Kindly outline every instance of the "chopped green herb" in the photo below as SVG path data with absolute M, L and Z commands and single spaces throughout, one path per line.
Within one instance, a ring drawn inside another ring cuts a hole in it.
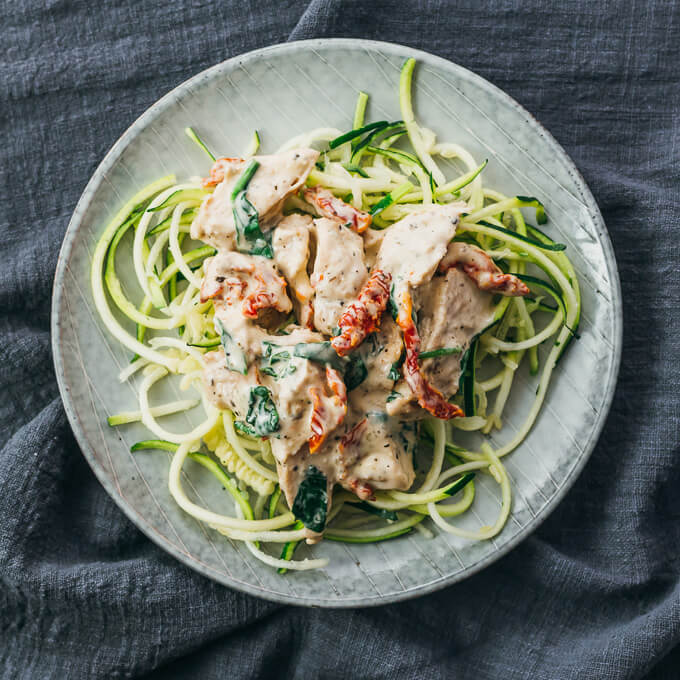
M 386 399 L 386 402 L 389 403 L 402 396 L 399 392 L 392 390 Z

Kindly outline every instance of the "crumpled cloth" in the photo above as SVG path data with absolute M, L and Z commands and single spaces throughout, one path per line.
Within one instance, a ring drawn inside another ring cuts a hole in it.
M 676 1 L 502 0 L 443 2 L 364 0 L 175 2 L 15 0 L 0 9 L 0 678 L 344 678 L 569 679 L 680 678 L 680 363 L 679 206 L 680 6 Z M 425 49 L 470 68 L 505 90 L 539 118 L 571 155 L 596 196 L 612 238 L 621 275 L 625 313 L 623 364 L 612 410 L 593 456 L 573 489 L 541 528 L 503 559 L 460 584 L 407 603 L 363 610 L 331 611 L 281 606 L 235 592 L 194 573 L 158 549 L 131 524 L 99 485 L 74 440 L 57 391 L 50 349 L 49 324 L 51 288 L 60 243 L 80 193 L 105 153 L 132 121 L 165 92 L 206 67 L 243 52 L 287 40 L 332 36 L 387 40 Z

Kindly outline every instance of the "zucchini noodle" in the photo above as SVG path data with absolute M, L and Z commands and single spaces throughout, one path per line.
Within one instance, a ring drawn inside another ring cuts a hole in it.
M 484 169 L 493 159 L 481 161 L 458 143 L 443 141 L 416 121 L 412 97 L 415 62 L 410 58 L 403 67 L 397 93 L 402 121 L 365 123 L 368 95 L 360 91 L 355 108 L 348 112 L 349 133 L 329 125 L 295 135 L 280 147 L 280 151 L 312 146 L 322 152 L 306 183 L 323 187 L 361 211 L 372 212 L 372 229 L 384 229 L 433 203 L 467 202 L 455 238 L 478 246 L 502 268 L 523 280 L 532 292 L 527 298 L 502 298 L 495 307 L 494 321 L 477 337 L 454 401 L 464 407 L 465 416 L 446 422 L 432 418 L 421 422 L 417 480 L 412 491 L 382 490 L 365 502 L 345 491 L 337 493 L 326 519 L 325 539 L 349 543 L 369 543 L 393 539 L 415 531 L 430 539 L 434 528 L 466 540 L 489 540 L 503 530 L 512 508 L 512 489 L 502 458 L 518 447 L 529 433 L 541 409 L 555 366 L 571 340 L 577 336 L 582 301 L 574 269 L 562 246 L 527 220 L 532 214 L 538 226 L 546 221 L 543 205 L 533 197 L 508 196 L 484 184 Z M 138 408 L 111 415 L 107 421 L 112 427 L 140 421 L 157 439 L 136 443 L 131 451 L 160 450 L 170 456 L 168 492 L 184 512 L 233 541 L 242 541 L 254 557 L 282 573 L 324 568 L 328 559 L 292 559 L 294 551 L 309 533 L 287 506 L 268 439 L 247 434 L 229 410 L 219 410 L 209 402 L 202 378 L 205 353 L 220 347 L 220 335 L 213 326 L 213 301 L 200 301 L 204 259 L 215 254 L 215 248 L 190 239 L 191 226 L 205 197 L 212 191 L 195 182 L 177 183 L 175 176 L 167 176 L 141 189 L 111 220 L 97 243 L 92 259 L 91 284 L 95 305 L 104 326 L 135 357 L 119 372 L 118 380 L 133 383 L 138 395 Z M 526 362 L 537 391 L 523 421 L 509 441 L 493 450 L 486 438 L 492 431 L 501 429 L 503 412 L 512 399 L 515 376 Z M 225 493 L 226 510 L 203 507 L 189 498 L 182 484 L 187 458 L 207 470 Z M 473 510 L 479 490 L 497 488 L 499 509 L 494 522 L 473 531 L 451 521 Z M 185 432 L 171 432 L 159 422 L 171 414 L 201 412 L 205 413 Z M 288 197 L 284 209 L 317 215 L 317 210 L 298 194 Z M 169 398 L 154 404 L 151 395 L 169 390 L 196 390 L 201 398 Z M 186 135 L 206 153 L 206 176 L 214 155 L 190 127 Z M 116 272 L 116 260 L 130 263 L 134 280 L 121 282 Z M 260 135 L 254 131 L 243 156 L 250 159 L 260 148 Z M 480 442 L 477 451 L 459 445 L 462 436 Z

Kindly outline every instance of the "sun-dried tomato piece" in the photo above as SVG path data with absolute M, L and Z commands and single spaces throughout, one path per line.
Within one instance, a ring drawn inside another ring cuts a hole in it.
M 227 174 L 236 169 L 235 166 L 242 164 L 244 161 L 240 158 L 228 158 L 224 157 L 216 160 L 210 170 L 209 177 L 202 180 L 203 187 L 207 187 L 214 186 L 222 182 Z
M 326 381 L 332 393 L 332 397 L 327 397 L 322 390 L 316 387 L 309 387 L 309 393 L 312 399 L 312 413 L 310 423 L 311 436 L 308 441 L 311 455 L 317 452 L 322 445 L 327 435 L 342 423 L 347 412 L 347 391 L 341 375 L 334 369 L 327 365 L 326 370 Z M 332 401 L 332 407 L 329 408 L 325 402 Z
M 370 214 L 364 211 L 358 209 L 337 197 L 330 191 L 319 186 L 304 189 L 304 196 L 305 200 L 315 206 L 320 213 L 325 217 L 336 220 L 358 233 L 362 233 L 370 226 L 372 219 Z
M 367 336 L 378 328 L 381 316 L 388 303 L 390 292 L 391 275 L 379 269 L 375 269 L 360 291 L 357 299 L 347 305 L 338 322 L 340 334 L 331 339 L 331 344 L 339 356 L 344 356 L 359 345 Z
M 363 500 L 375 500 L 374 490 L 369 484 L 357 478 L 353 478 L 349 483 L 350 487 L 357 497 Z
M 420 339 L 415 323 L 412 317 L 412 299 L 410 294 L 407 290 L 402 292 L 399 303 L 399 313 L 397 319 L 397 323 L 402 330 L 406 355 L 403 367 L 404 378 L 421 406 L 437 418 L 448 420 L 452 418 L 465 416 L 463 410 L 458 406 L 447 401 L 441 392 L 429 384 L 421 372 L 419 363 Z
M 334 400 L 338 405 L 343 406 L 346 413 L 347 403 L 347 392 L 345 384 L 339 372 L 335 369 L 329 366 L 326 366 L 326 381 L 334 396 Z M 338 424 L 343 421 L 341 419 Z
M 367 418 L 363 418 L 350 429 L 342 438 L 339 445 L 341 451 L 347 450 L 357 445 L 367 427 L 368 422 Z
M 309 445 L 310 453 L 313 454 L 318 450 L 326 437 L 325 416 L 325 411 L 321 395 L 321 391 L 315 387 L 311 387 L 308 392 L 312 398 L 313 406 L 311 419 L 310 423 L 311 435 L 308 441 Z
M 469 277 L 473 280 L 480 290 L 498 293 L 507 296 L 523 296 L 529 294 L 529 289 L 524 282 L 512 274 L 505 274 L 484 251 L 470 244 L 462 242 L 450 243 L 446 254 L 439 266 L 439 271 L 444 272 L 453 267 L 458 267 Z

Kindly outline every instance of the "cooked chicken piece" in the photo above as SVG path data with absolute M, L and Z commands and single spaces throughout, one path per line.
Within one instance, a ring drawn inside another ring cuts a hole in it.
M 331 439 L 327 441 L 321 451 L 312 455 L 305 447 L 277 462 L 279 482 L 291 507 L 299 486 L 304 479 L 310 464 L 322 472 L 327 481 L 328 507 L 330 511 L 332 488 L 336 482 L 362 499 L 374 498 L 374 491 L 380 489 L 394 489 L 407 490 L 412 485 L 415 475 L 413 468 L 413 453 L 416 443 L 416 424 L 403 422 L 379 412 L 364 414 L 353 414 L 351 423 L 335 430 Z M 314 542 L 320 539 L 321 534 L 307 531 L 307 542 Z M 272 438 L 272 449 L 279 444 Z
M 421 344 L 420 353 L 444 349 L 459 350 L 454 353 L 420 360 L 420 369 L 425 380 L 448 399 L 458 391 L 461 359 L 474 337 L 488 326 L 493 319 L 494 309 L 493 295 L 479 289 L 471 279 L 458 269 L 449 269 L 445 275 L 433 277 L 431 281 L 417 289 L 414 294 Z M 404 417 L 423 416 L 415 407 L 413 392 L 401 381 L 394 390 L 402 396 L 392 399 L 387 405 L 387 412 Z
M 246 418 L 250 388 L 258 385 L 259 381 L 257 371 L 254 365 L 250 365 L 247 375 L 231 370 L 227 366 L 225 354 L 223 349 L 204 354 L 205 367 L 203 373 L 203 382 L 210 401 L 218 408 L 232 410 L 241 419 Z
M 358 351 L 367 370 L 367 375 L 364 381 L 350 393 L 350 400 L 353 408 L 356 412 L 363 413 L 374 411 L 384 411 L 396 378 L 401 376 L 399 364 L 403 349 L 403 344 L 400 332 L 398 327 L 389 314 L 384 314 L 381 323 L 380 329 L 368 337 Z
M 403 289 L 397 303 L 399 310 L 397 322 L 403 333 L 406 355 L 402 370 L 404 378 L 417 400 L 420 406 L 430 412 L 435 417 L 446 420 L 464 415 L 463 410 L 456 405 L 449 403 L 440 391 L 428 382 L 420 367 L 419 357 L 421 342 L 413 316 L 411 295 L 408 289 Z
M 512 274 L 505 274 L 484 251 L 473 245 L 462 242 L 456 242 L 449 245 L 447 252 L 439 266 L 439 271 L 444 272 L 453 267 L 458 267 L 474 281 L 479 289 L 493 292 L 508 296 L 523 296 L 529 294 L 529 289 L 524 282 Z
M 373 497 L 373 491 L 380 489 L 408 490 L 416 477 L 413 468 L 413 453 L 416 442 L 416 425 L 412 423 L 403 423 L 380 412 L 370 412 L 365 416 L 356 416 L 357 420 L 345 433 L 335 449 L 335 474 L 338 481 L 343 487 L 365 500 Z
M 314 220 L 317 241 L 314 268 L 311 278 L 311 283 L 315 291 L 314 308 L 314 326 L 325 335 L 332 335 L 345 305 L 356 298 L 369 275 L 364 262 L 363 242 L 361 236 L 332 220 L 324 218 Z
M 465 207 L 463 203 L 438 205 L 400 220 L 387 229 L 379 249 L 374 268 L 390 274 L 397 292 L 404 287 L 416 287 L 430 280 L 447 250 L 448 245 L 455 234 L 460 214 Z
M 261 310 L 272 309 L 282 313 L 289 313 L 293 307 L 286 291 L 286 281 L 280 276 L 273 262 L 265 257 L 248 255 L 232 251 L 224 251 L 209 260 L 205 266 L 205 275 L 201 288 L 201 302 L 211 299 L 223 300 L 227 307 L 239 305 L 244 317 L 255 319 Z
M 334 348 L 341 356 L 356 347 L 375 326 L 382 310 L 386 306 L 389 296 L 386 292 L 390 284 L 395 303 L 399 309 L 397 323 L 403 331 L 406 356 L 403 368 L 404 377 L 421 405 L 437 417 L 448 419 L 462 414 L 462 410 L 454 405 L 448 404 L 439 391 L 428 384 L 420 370 L 418 359 L 420 340 L 412 314 L 411 289 L 425 283 L 431 279 L 445 254 L 449 243 L 454 236 L 463 204 L 450 204 L 446 206 L 436 206 L 403 219 L 391 226 L 382 240 L 370 281 L 374 285 L 362 291 L 362 296 L 350 303 L 343 313 L 340 323 L 341 336 L 333 341 Z
M 253 157 L 260 165 L 246 188 L 246 197 L 258 212 L 260 229 L 265 232 L 279 221 L 285 199 L 303 186 L 320 153 L 312 149 L 294 149 L 273 155 Z M 238 178 L 249 162 L 238 159 L 219 159 L 210 174 L 216 180 L 220 180 L 212 194 L 205 198 L 191 227 L 191 237 L 209 243 L 220 249 L 229 250 L 236 250 L 236 237 L 232 207 L 231 195 Z
M 305 189 L 303 194 L 306 201 L 314 206 L 322 216 L 334 220 L 358 233 L 362 233 L 370 226 L 372 219 L 370 214 L 358 209 L 335 196 L 331 191 L 320 186 L 316 186 Z
M 444 276 L 436 276 L 427 284 L 418 289 L 414 294 L 418 311 L 419 331 L 421 338 L 421 353 L 448 348 L 458 348 L 461 352 L 422 360 L 421 366 L 427 380 L 448 398 L 457 392 L 460 375 L 460 363 L 464 352 L 468 349 L 473 338 L 491 323 L 494 315 L 495 307 L 492 294 L 479 289 L 471 279 L 457 269 L 449 269 Z
M 272 390 L 280 417 L 281 429 L 277 436 L 271 438 L 272 451 L 280 471 L 288 471 L 288 476 L 280 479 L 281 486 L 291 507 L 297 492 L 297 487 L 307 466 L 312 464 L 318 467 L 320 452 L 326 438 L 343 422 L 347 409 L 347 399 L 344 384 L 337 372 L 316 362 L 292 356 L 289 365 L 293 369 L 280 378 L 263 377 L 263 382 Z M 300 468 L 291 470 L 296 464 Z M 291 460 L 299 461 L 290 465 Z
M 308 262 L 310 257 L 310 231 L 313 227 L 312 218 L 308 215 L 292 214 L 282 219 L 273 232 L 272 243 L 274 251 L 274 262 L 285 277 L 293 294 L 293 305 L 295 309 L 297 318 L 302 325 L 311 327 L 313 320 L 313 299 L 314 291 L 311 285 L 307 269 Z
M 331 342 L 340 356 L 344 355 L 359 345 L 367 335 L 376 329 L 393 288 L 396 299 L 409 290 L 430 280 L 447 250 L 447 246 L 455 234 L 460 212 L 465 204 L 451 204 L 446 206 L 437 206 L 403 219 L 390 227 L 382 239 L 372 274 L 356 299 L 347 304 L 339 320 L 340 335 Z

